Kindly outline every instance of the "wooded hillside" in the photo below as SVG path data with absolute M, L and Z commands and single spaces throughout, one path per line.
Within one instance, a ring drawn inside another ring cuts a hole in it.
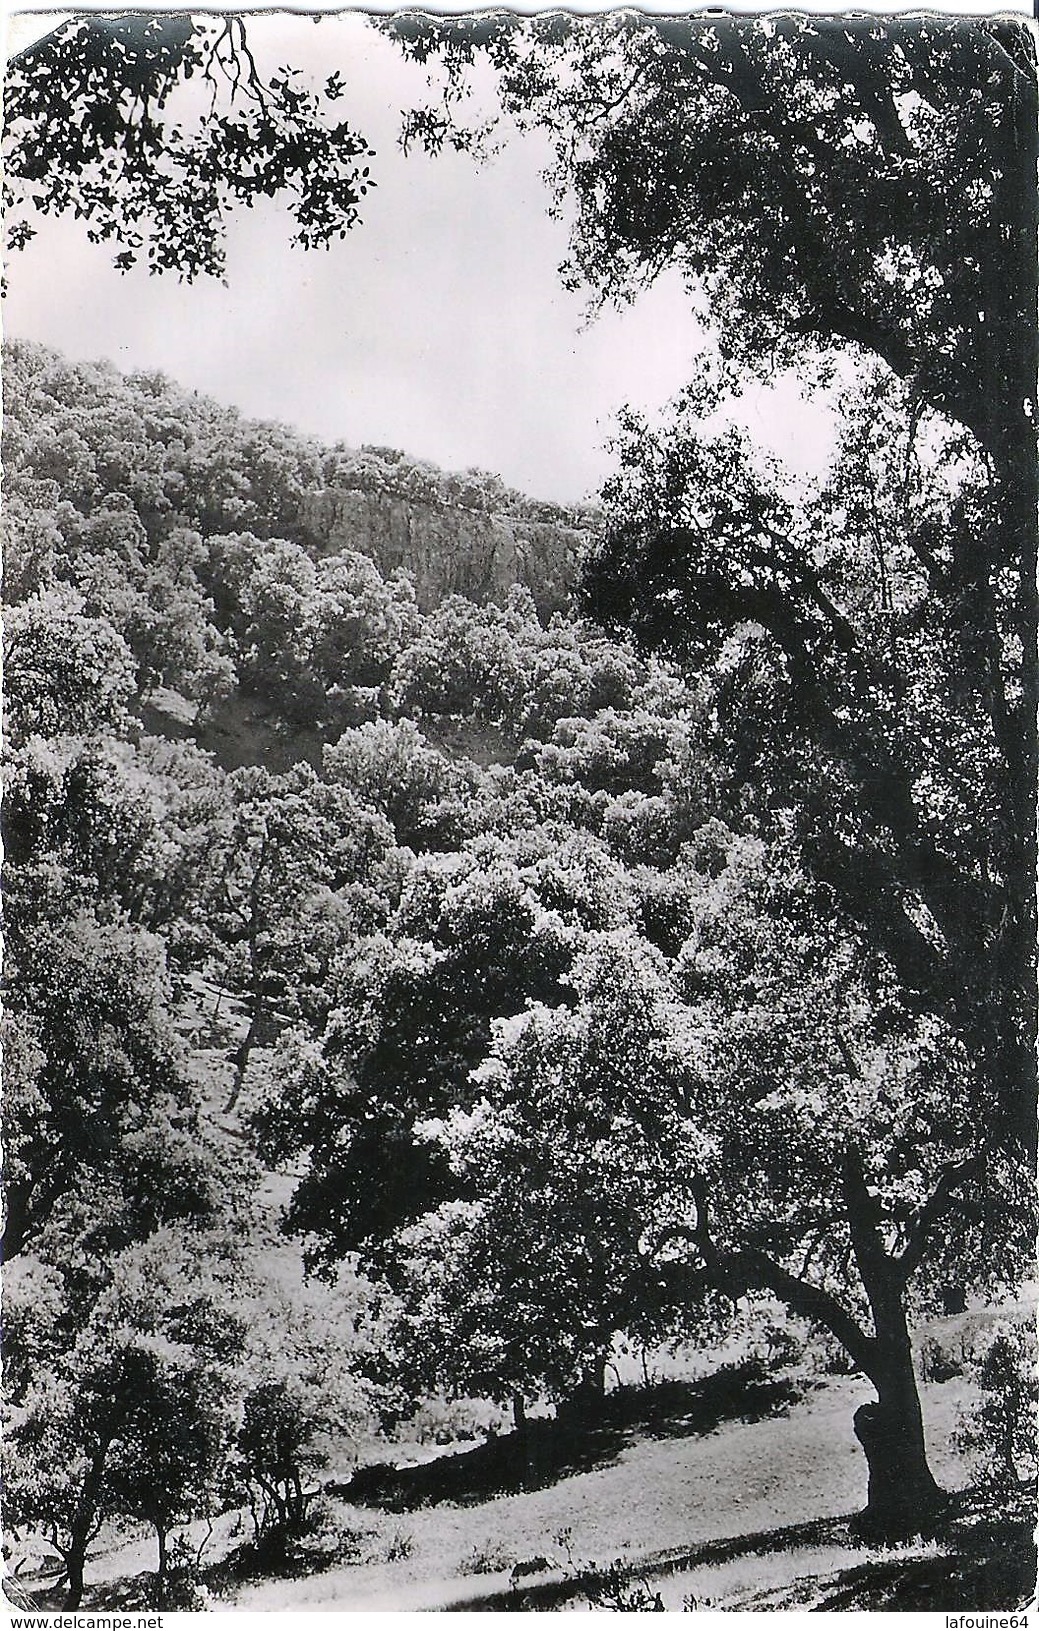
M 599 512 L 567 512 L 520 497 L 480 471 L 450 475 L 389 449 L 326 448 L 151 379 L 13 344 L 6 371 L 6 1122 L 9 1519 L 56 1550 L 77 1607 L 90 1543 L 108 1525 L 149 1525 L 157 1541 L 159 1599 L 198 1583 L 185 1526 L 250 1513 L 253 1564 L 285 1566 L 309 1539 L 317 1472 L 437 1399 L 513 1412 L 509 1452 L 523 1477 L 573 1443 L 574 1424 L 606 1420 L 610 1369 L 677 1346 L 715 1357 L 754 1330 L 761 1380 L 806 1346 L 863 1383 L 848 1411 L 861 1454 L 861 1535 L 936 1538 L 967 1513 L 967 1546 L 989 1546 L 1035 1488 L 1033 1331 L 1020 1316 L 1034 1249 L 1036 676 L 1034 302 L 1035 52 L 1016 26 L 712 18 L 509 18 L 389 21 L 407 55 L 444 64 L 443 106 L 413 111 L 405 134 L 432 149 L 479 145 L 457 122 L 472 72 L 488 69 L 502 112 L 553 143 L 556 199 L 573 226 L 567 280 L 614 299 L 674 267 L 717 322 L 718 345 L 658 418 L 624 412 Z M 735 395 L 780 362 L 844 389 L 832 467 L 797 483 L 726 417 Z M 923 1332 L 962 1318 L 979 1329 L 964 1417 L 955 1430 L 976 1491 L 947 1490 L 924 1425 Z M 141 246 L 143 203 L 171 205 L 168 180 L 143 163 L 131 193 L 110 156 L 96 202 Z M 200 42 L 134 29 L 101 35 L 123 71 L 158 50 L 186 73 Z M 160 265 L 215 265 L 219 188 Z M 322 142 L 359 166 L 360 147 L 312 122 L 298 102 L 295 158 L 318 187 Z M 353 222 L 353 200 L 319 193 L 305 242 Z M 348 1484 L 351 1497 L 395 1500 L 409 1481 L 378 1467 Z M 233 103 L 245 24 L 221 27 Z M 189 167 L 236 130 L 210 111 Z M 51 177 L 38 208 L 82 206 Z M 256 119 L 271 112 L 254 74 L 243 91 Z M 230 161 L 225 184 L 247 200 L 254 184 Z M 258 190 L 276 194 L 289 173 L 285 156 Z M 288 77 L 270 107 L 294 106 Z

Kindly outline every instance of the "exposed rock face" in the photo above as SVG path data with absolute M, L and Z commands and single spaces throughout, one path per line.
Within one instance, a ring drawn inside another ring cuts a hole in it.
M 385 574 L 401 566 L 413 575 L 419 605 L 426 611 L 453 592 L 480 602 L 502 599 L 514 583 L 528 586 L 541 614 L 563 607 L 576 576 L 577 557 L 586 534 L 561 522 L 531 520 L 446 504 L 436 505 L 385 493 L 350 489 L 328 489 L 303 497 L 299 521 L 310 547 L 322 555 L 348 549 L 372 556 Z

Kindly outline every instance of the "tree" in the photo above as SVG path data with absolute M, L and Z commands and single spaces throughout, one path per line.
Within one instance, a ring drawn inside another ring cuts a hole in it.
M 179 1040 L 172 1026 L 164 955 L 155 937 L 85 911 L 57 926 L 45 925 L 8 949 L 8 970 L 13 989 L 6 1016 L 15 1041 L 8 1062 L 4 1109 L 6 1197 L 5 1255 L 43 1249 L 50 1261 L 65 1261 L 67 1273 L 93 1279 L 100 1258 L 172 1221 L 214 1219 L 226 1198 L 227 1158 L 220 1179 L 214 1154 L 200 1124 L 196 1093 L 181 1068 Z
M 367 162 L 371 155 L 364 137 L 329 115 L 345 87 L 335 72 L 315 91 L 291 68 L 261 78 L 241 18 L 182 16 L 73 17 L 12 58 L 5 82 L 6 153 L 5 201 L 9 248 L 20 248 L 35 234 L 30 212 L 72 212 L 86 220 L 89 239 L 116 245 L 115 266 L 126 271 L 143 254 L 151 271 L 173 271 L 189 281 L 201 273 L 222 274 L 226 216 L 234 206 L 251 207 L 258 198 L 284 195 L 296 220 L 294 241 L 306 248 L 327 244 L 357 223 L 360 202 L 371 184 Z
M 571 19 L 390 23 L 414 57 L 442 56 L 453 95 L 479 52 L 491 57 L 507 112 L 548 130 L 556 145 L 558 194 L 577 205 L 568 276 L 602 295 L 626 293 L 674 265 L 709 304 L 729 378 L 788 365 L 831 367 L 841 353 L 876 362 L 866 401 L 854 407 L 837 474 L 827 495 L 795 505 L 736 433 L 707 435 L 701 423 L 720 398 L 697 384 L 658 436 L 632 418 L 621 432 L 619 476 L 604 495 L 605 535 L 586 575 L 585 610 L 713 678 L 729 816 L 751 833 L 794 833 L 823 900 L 894 973 L 910 1059 L 912 1026 L 930 1022 L 956 1051 L 968 1095 L 963 1125 L 944 1129 L 946 1163 L 929 1174 L 893 1262 L 885 1231 L 895 1227 L 846 1102 L 829 1157 L 844 1175 L 839 1204 L 874 1320 L 867 1348 L 846 1328 L 878 1390 L 878 1404 L 857 1419 L 871 1467 L 870 1508 L 898 1519 L 934 1503 L 908 1356 L 904 1296 L 922 1252 L 955 1240 L 977 1204 L 994 1230 L 1001 1220 L 1006 1150 L 1028 1153 L 1035 1141 L 1036 456 L 1034 287 L 1036 111 L 1034 51 L 1022 25 L 719 19 L 656 21 L 624 16 L 608 28 Z M 939 1106 L 915 1066 L 905 1081 L 908 1103 L 919 1102 L 918 1173 L 941 1145 L 930 1120 Z M 410 130 L 435 148 L 450 131 L 451 119 L 425 110 Z M 894 480 L 878 477 L 866 416 L 876 418 Z M 704 1264 L 717 1248 L 706 1211 L 697 1222 Z M 780 1057 L 768 1073 L 777 1094 L 796 1086 Z M 737 1251 L 728 1261 L 735 1286 L 752 1263 Z M 1004 1245 L 1002 1272 L 1014 1276 L 1017 1253 Z
M 328 1463 L 330 1450 L 340 1459 L 351 1442 L 372 1436 L 381 1402 L 380 1390 L 362 1375 L 362 1364 L 384 1345 L 386 1322 L 382 1295 L 358 1274 L 347 1269 L 329 1282 L 312 1278 L 277 1291 L 265 1275 L 248 1280 L 237 1305 L 248 1329 L 242 1406 L 229 1469 L 228 1499 L 249 1506 L 256 1547 L 282 1567 L 307 1530 L 318 1489 L 314 1475 Z
M 5 1431 L 4 1468 L 8 1525 L 15 1529 L 29 1528 L 42 1535 L 58 1556 L 68 1582 L 68 1607 L 77 1609 L 82 1599 L 84 1569 L 89 1546 L 98 1535 L 105 1515 L 102 1493 L 104 1462 L 108 1447 L 107 1424 L 95 1435 L 86 1412 L 76 1408 L 81 1402 L 71 1394 L 67 1375 L 55 1376 L 52 1371 L 39 1377 L 24 1411 L 14 1412 L 14 1420 Z
M 258 766 L 246 766 L 226 777 L 224 796 L 207 825 L 208 844 L 204 875 L 196 888 L 193 914 L 216 957 L 219 982 L 245 999 L 246 1030 L 234 1057 L 235 1076 L 227 1108 L 237 1103 L 254 1045 L 273 1039 L 285 1024 L 309 1011 L 307 998 L 320 1006 L 322 985 L 345 940 L 371 932 L 388 916 L 395 881 L 392 857 L 395 847 L 388 821 L 359 802 L 346 787 L 323 784 L 306 765 L 278 777 Z
M 661 793 L 663 785 L 661 771 L 667 762 L 688 749 L 690 731 L 688 721 L 666 716 L 660 712 L 634 708 L 622 713 L 612 709 L 602 709 L 587 717 L 571 717 L 560 719 L 546 744 L 530 744 L 517 761 L 521 769 L 528 765 L 547 781 L 578 782 L 593 792 L 603 791 L 614 797 L 630 792 Z
M 193 893 L 198 877 L 189 877 L 188 849 L 172 818 L 175 803 L 187 804 L 191 794 L 183 788 L 179 801 L 161 793 L 140 754 L 127 744 L 104 740 L 100 733 L 92 737 L 33 738 L 8 753 L 3 808 L 8 924 L 12 949 L 83 909 L 107 918 L 122 910 L 136 925 L 166 933 Z
M 244 1328 L 231 1307 L 232 1258 L 221 1238 L 164 1230 L 113 1259 L 109 1281 L 71 1345 L 43 1367 L 14 1411 L 5 1446 L 8 1463 L 7 1521 L 41 1528 L 63 1559 L 67 1571 L 70 1609 L 81 1605 L 87 1549 L 106 1518 L 114 1514 L 147 1518 L 155 1527 L 159 1543 L 160 1598 L 165 1579 L 166 1539 L 173 1523 L 194 1515 L 215 1501 L 229 1437 L 235 1423 L 235 1366 L 243 1348 Z
M 243 687 L 268 699 L 288 721 L 327 725 L 348 723 L 363 692 L 372 690 L 388 679 L 392 662 L 417 616 L 410 584 L 403 576 L 387 582 L 369 557 L 347 550 L 315 562 L 303 547 L 277 538 L 257 548 L 250 572 L 237 582 L 233 555 L 231 581 L 221 584 L 221 594 L 232 601 L 230 620 L 239 648 L 239 672 Z
M 388 1245 L 403 1311 L 389 1345 L 412 1396 L 433 1385 L 501 1402 L 547 1396 L 563 1403 L 598 1382 L 618 1336 L 650 1340 L 708 1325 L 710 1298 L 677 1303 L 662 1294 L 643 1244 L 686 1208 L 686 1173 L 704 1165 L 703 1133 L 682 1111 L 693 1073 L 687 1014 L 668 983 L 663 958 L 626 929 L 591 935 L 568 977 L 577 994 L 574 1007 L 533 1003 L 513 1017 L 494 1021 L 489 1054 L 474 1074 L 475 1102 L 418 1123 L 417 1136 L 445 1154 L 464 1199 L 449 1200 L 397 1234 Z
M 202 1273 L 188 1258 L 155 1264 L 158 1253 L 168 1259 L 173 1242 L 160 1236 L 152 1238 L 140 1254 L 146 1261 L 118 1266 L 113 1286 L 95 1308 L 92 1328 L 116 1332 L 116 1376 L 121 1420 L 108 1452 L 105 1475 L 107 1501 L 115 1512 L 150 1524 L 157 1540 L 157 1607 L 166 1607 L 170 1533 L 176 1524 L 216 1512 L 238 1414 L 239 1366 L 244 1344 L 245 1329 L 230 1303 L 229 1286 L 207 1264 Z
M 307 703 L 316 700 L 318 690 L 314 676 L 308 673 L 308 648 L 316 610 L 317 569 L 311 556 L 298 545 L 280 539 L 265 544 L 243 585 L 239 597 L 238 638 L 242 653 L 240 667 L 247 684 L 276 697 L 299 697 L 299 717 L 306 717 Z
M 327 781 L 346 787 L 392 823 L 398 844 L 420 851 L 449 851 L 458 847 L 472 829 L 472 813 L 481 779 L 479 768 L 469 760 L 451 760 L 437 750 L 410 719 L 394 721 L 378 719 L 347 730 L 324 751 L 324 771 Z
M 63 1328 L 67 1312 L 63 1278 L 57 1267 L 40 1261 L 27 1254 L 19 1254 L 5 1266 L 5 1346 L 7 1365 L 5 1390 L 8 1405 L 18 1405 L 23 1401 L 40 1372 L 49 1366 L 62 1350 Z
M 894 386 L 879 384 L 871 399 L 887 449 L 898 449 L 906 479 L 899 496 L 861 491 L 854 468 L 866 455 L 864 419 L 852 414 L 837 473 L 823 493 L 803 499 L 799 509 L 755 466 L 740 435 L 703 436 L 687 403 L 661 435 L 632 423 L 624 437 L 621 474 L 611 487 L 612 517 L 588 586 L 604 618 L 635 626 L 642 638 L 713 674 L 718 757 L 728 766 L 728 815 L 755 831 L 775 830 L 777 812 L 788 811 L 810 869 L 866 937 L 895 967 L 908 993 L 954 1024 L 963 1042 L 987 1132 L 1027 1151 L 1034 1137 L 1034 948 L 1025 789 L 1019 783 L 1028 677 L 1017 574 L 993 556 L 984 598 L 970 596 L 957 569 L 963 550 L 989 525 L 989 491 L 982 461 L 939 421 L 919 413 L 907 427 Z M 864 526 L 853 508 L 857 492 L 870 517 Z M 920 447 L 924 426 L 930 431 L 930 453 Z
M 848 600 L 800 519 L 752 469 L 739 441 L 692 437 L 681 410 L 666 446 L 649 444 L 633 421 L 621 445 L 623 475 L 606 496 L 607 537 L 587 577 L 586 610 L 651 647 L 702 662 L 749 622 L 765 627 L 797 703 L 803 799 L 820 836 L 814 863 L 853 911 L 866 909 L 870 931 L 914 988 L 957 1008 L 981 1079 L 1000 1091 L 1005 1136 L 1034 1149 L 1035 1051 L 1036 547 L 1037 470 L 1034 392 L 1039 337 L 1034 308 L 1037 137 L 1035 51 L 1023 22 L 696 18 L 659 21 L 628 14 L 612 19 L 396 19 L 385 25 L 420 62 L 439 57 L 447 72 L 447 105 L 414 113 L 406 134 L 432 148 L 467 139 L 455 116 L 474 60 L 490 61 L 504 112 L 554 141 L 556 197 L 575 213 L 567 278 L 603 298 L 623 298 L 670 266 L 683 272 L 696 299 L 706 300 L 730 374 L 766 375 L 778 365 L 831 368 L 839 356 L 882 363 L 880 390 L 900 422 L 900 460 L 918 457 L 921 418 L 956 429 L 973 474 L 954 488 L 936 531 L 915 517 L 904 540 L 919 576 L 907 600 L 889 607 L 878 562 L 871 616 Z M 931 716 L 942 698 L 984 738 L 984 810 L 971 867 L 951 865 L 889 732 L 910 675 L 918 672 L 914 606 L 922 597 L 929 658 L 941 660 Z M 859 843 L 844 844 L 832 779 L 823 772 L 839 765 L 862 813 Z M 907 637 L 902 652 L 887 639 L 890 611 Z M 942 945 L 918 925 L 921 911 L 933 916 Z M 884 530 L 883 549 L 900 550 L 904 541 Z M 980 958 L 982 996 L 970 996 Z
M 326 1268 L 360 1249 L 373 1264 L 383 1261 L 383 1247 L 394 1230 L 458 1190 L 443 1153 L 416 1136 L 416 1123 L 472 1102 L 475 1090 L 468 1077 L 486 1053 L 492 1020 L 513 1012 L 526 996 L 543 999 L 556 990 L 579 935 L 546 909 L 514 865 L 466 856 L 423 858 L 414 868 L 385 931 L 358 939 L 330 971 L 333 999 L 321 1036 L 289 1035 L 275 1063 L 272 1086 L 256 1116 L 260 1151 L 274 1164 L 305 1152 L 306 1166 L 287 1213 L 287 1227 L 306 1236 L 310 1259 Z
M 254 1510 L 254 1531 L 257 1542 L 276 1540 L 283 1548 L 288 1537 L 302 1530 L 313 1491 L 307 1488 L 307 1476 L 326 1464 L 327 1457 L 314 1443 L 322 1420 L 319 1412 L 294 1381 L 285 1376 L 258 1382 L 247 1394 L 236 1445 L 240 1458 L 240 1474 L 247 1486 L 258 1495 L 261 1511 Z
M 393 686 L 401 711 L 411 715 L 461 719 L 498 727 L 514 719 L 521 682 L 520 655 L 507 616 L 495 605 L 478 606 L 462 595 L 448 595 L 425 620 L 420 633 L 405 648 L 394 667 Z
M 856 1411 L 855 1428 L 869 1463 L 868 1520 L 880 1528 L 916 1528 L 943 1504 L 927 1462 L 909 1334 L 911 1316 L 951 1277 L 994 1287 L 1018 1276 L 1027 1251 L 1029 1199 L 1019 1166 L 1003 1150 L 979 1144 L 970 1061 L 952 1026 L 908 1001 L 891 964 L 840 926 L 788 847 L 743 839 L 732 845 L 725 870 L 702 892 L 691 937 L 677 959 L 676 980 L 697 1024 L 703 1085 L 698 1110 L 714 1132 L 714 1160 L 690 1182 L 694 1213 L 687 1226 L 696 1282 L 733 1294 L 763 1288 L 832 1333 L 876 1388 L 877 1400 Z
M 416 1337 L 427 1341 L 426 1364 L 469 1385 L 559 1388 L 561 1371 L 607 1346 L 613 1334 L 693 1328 L 721 1300 L 769 1295 L 834 1336 L 877 1392 L 854 1416 L 869 1472 L 865 1520 L 880 1531 L 918 1531 L 946 1504 L 928 1465 L 909 1331 L 913 1309 L 928 1306 L 949 1272 L 1001 1284 L 1015 1265 L 1004 1238 L 1013 1228 L 1018 1261 L 1028 1252 L 1028 1191 L 1013 1163 L 978 1158 L 964 1054 L 947 1027 L 907 1009 L 891 972 L 826 920 L 790 853 L 738 839 L 720 876 L 700 875 L 690 938 L 672 965 L 628 931 L 593 937 L 568 976 L 577 993 L 573 1006 L 536 1006 L 497 1026 L 474 1105 L 426 1120 L 425 1131 L 465 1179 L 461 1197 L 398 1235 Z M 1004 1214 L 997 1234 L 980 1199 L 998 1193 Z
M 399 572 L 386 579 L 370 557 L 347 549 L 322 558 L 318 565 L 318 592 L 317 625 L 313 633 L 311 661 L 325 687 L 349 695 L 354 687 L 373 688 L 388 682 L 395 656 L 413 635 L 419 619 L 412 585 L 405 573 Z
M 120 732 L 127 722 L 126 706 L 134 690 L 133 656 L 117 631 L 105 619 L 85 614 L 82 597 L 73 592 L 55 589 L 42 591 L 9 610 L 5 618 L 4 641 L 5 692 L 9 739 L 16 743 L 31 734 L 53 735 L 59 732 L 90 732 L 105 728 Z
M 383 24 L 415 60 L 440 59 L 447 72 L 447 105 L 413 113 L 404 135 L 438 149 L 447 140 L 476 142 L 454 116 L 472 62 L 486 59 L 496 75 L 502 110 L 523 127 L 547 130 L 556 150 L 555 186 L 576 208 L 567 278 L 616 299 L 675 265 L 708 298 L 725 354 L 757 373 L 803 360 L 804 350 L 850 346 L 876 355 L 923 400 L 971 430 L 996 463 L 1002 498 L 1023 522 L 1035 507 L 1004 485 L 1012 470 L 1034 491 L 1034 381 L 1035 52 L 1023 21 L 993 21 L 705 17 L 654 19 L 627 12 L 611 18 L 439 19 L 409 15 Z
M 140 601 L 131 614 L 125 635 L 139 661 L 139 692 L 146 697 L 162 685 L 197 703 L 199 715 L 234 689 L 234 667 L 228 648 L 230 643 L 213 624 L 214 607 L 199 583 L 197 568 L 205 550 L 199 534 L 177 527 L 161 539 L 142 578 Z

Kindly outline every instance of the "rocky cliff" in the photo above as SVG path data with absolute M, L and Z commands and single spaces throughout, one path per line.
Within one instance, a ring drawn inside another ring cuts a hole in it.
M 426 610 L 453 592 L 478 601 L 501 599 L 516 582 L 529 588 L 541 614 L 563 607 L 575 579 L 577 562 L 588 533 L 559 521 L 537 520 L 452 504 L 424 502 L 390 493 L 334 488 L 303 495 L 299 520 L 306 543 L 320 554 L 349 549 L 372 556 L 386 574 L 401 566 L 413 575 L 419 604 Z

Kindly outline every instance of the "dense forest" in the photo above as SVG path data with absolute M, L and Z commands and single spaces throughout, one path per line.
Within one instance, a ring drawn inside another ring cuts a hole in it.
M 109 1606 L 127 1590 L 191 1608 L 253 1580 L 358 1562 L 357 1516 L 540 1489 L 623 1462 L 624 1433 L 687 1440 L 706 1465 L 715 1429 L 744 1483 L 712 1487 L 725 1541 L 775 1554 L 840 1538 L 830 1606 L 1016 1607 L 1034 1587 L 1034 1173 L 1036 1137 L 1036 542 L 1033 50 L 1024 30 L 1003 24 L 770 22 L 499 17 L 472 23 L 405 17 L 382 25 L 413 60 L 444 68 L 442 101 L 407 116 L 407 143 L 478 151 L 489 132 L 462 127 L 469 76 L 486 68 L 503 115 L 548 135 L 572 235 L 565 281 L 615 301 L 676 266 L 717 325 L 689 387 L 655 418 L 623 413 L 597 505 L 567 509 L 525 498 L 485 471 L 448 473 L 387 447 L 326 447 L 281 425 L 256 424 L 161 377 L 75 363 L 27 341 L 5 347 L 5 1172 L 6 1520 L 15 1577 Z M 366 144 L 285 77 L 260 85 L 241 20 L 101 26 L 80 19 L 41 42 L 13 75 L 17 183 L 37 188 L 32 207 L 84 214 L 95 237 L 188 276 L 221 269 L 225 209 L 294 186 L 299 240 L 306 247 L 352 228 L 368 177 Z M 691 1559 L 580 1561 L 565 1523 L 512 1566 L 491 1606 L 663 1608 L 661 1580 Z M 743 386 L 782 365 L 832 395 L 839 430 L 828 470 L 798 481 L 757 448 L 729 411 Z M 794 1405 L 788 1443 L 828 1424 L 787 1496 L 830 1526 L 748 1524 L 761 1451 L 781 1483 L 785 1451 L 736 1430 Z M 166 95 L 199 69 L 215 91 L 196 138 L 162 128 Z M 90 1577 L 93 1558 L 148 1534 L 156 1578 Z M 399 1451 L 410 1430 L 452 1451 L 428 1465 Z M 392 1532 L 381 1563 L 405 1560 L 415 1532 Z M 903 1547 L 860 1570 L 848 1547 Z M 218 86 L 248 116 L 241 126 L 217 111 Z M 551 1602 L 516 1582 L 554 1572 Z M 495 1573 L 502 1548 L 470 1559 L 468 1573 Z M 833 1445 L 839 1408 L 855 1470 Z M 239 142 L 274 155 L 254 174 Z M 54 97 L 65 56 L 81 74 Z
M 998 1227 L 981 1201 L 950 1222 L 951 1175 L 968 1182 L 967 1066 L 954 1024 L 906 997 L 893 968 L 806 870 L 790 811 L 740 766 L 746 720 L 775 686 L 753 624 L 692 676 L 583 621 L 573 603 L 545 613 L 518 581 L 486 601 L 446 592 L 421 609 L 411 574 L 307 531 L 313 497 L 377 482 L 399 503 L 525 517 L 531 508 L 485 475 L 448 476 L 383 450 L 323 449 L 279 426 L 252 424 L 165 381 L 70 363 L 38 346 L 7 349 L 7 1051 L 7 1343 L 15 1409 L 8 1513 L 47 1530 L 78 1601 L 87 1547 L 105 1520 L 132 1518 L 155 1527 L 164 1575 L 168 1534 L 198 1513 L 249 1504 L 261 1533 L 286 1544 L 329 1435 L 376 1432 L 438 1395 L 507 1403 L 521 1432 L 527 1405 L 593 1406 L 616 1354 L 720 1340 L 753 1290 L 824 1330 L 869 1375 L 886 1332 L 866 1336 L 871 1270 L 899 1286 L 889 1315 L 919 1421 L 905 1322 L 1014 1285 L 1014 1217 L 1029 1215 L 1008 1167 L 997 1173 Z M 272 1210 L 255 1202 L 263 1170 L 294 1174 L 278 1224 L 333 1292 L 273 1291 L 263 1268 Z M 897 1445 L 894 1491 L 866 1430 L 873 1499 L 889 1504 L 909 1475 L 932 1484 L 921 1442 Z M 540 515 L 563 556 L 591 548 L 590 518 Z M 891 594 L 913 596 L 911 562 L 890 562 Z M 781 710 L 767 709 L 767 731 L 782 765 Z M 840 1152 L 850 1117 L 858 1131 L 857 1168 Z
M 484 1096 L 470 1075 L 491 1052 L 496 1022 L 525 1008 L 576 1001 L 578 971 L 619 963 L 652 982 L 687 936 L 683 877 L 709 882 L 725 855 L 710 818 L 709 774 L 696 740 L 700 691 L 560 611 L 540 621 L 531 593 L 517 582 L 487 604 L 448 593 L 424 613 L 405 569 L 384 575 L 370 555 L 321 547 L 302 519 L 313 496 L 379 484 L 396 502 L 524 518 L 534 509 L 479 472 L 453 478 L 386 451 L 324 450 L 276 426 L 251 424 L 168 383 L 70 363 L 36 346 L 7 346 L 7 675 L 8 1145 L 8 1351 L 22 1415 L 9 1511 L 46 1520 L 78 1590 L 86 1541 L 109 1508 L 145 1515 L 108 1460 L 129 1431 L 196 1435 L 159 1453 L 181 1456 L 158 1531 L 213 1494 L 237 1383 L 260 1438 L 290 1406 L 308 1436 L 324 1408 L 288 1335 L 246 1315 L 239 1290 L 253 1167 L 205 1105 L 214 1064 L 208 1028 L 224 1000 L 242 1019 L 220 1086 L 226 1112 L 241 1102 L 265 1160 L 307 1152 L 288 1222 L 329 1272 L 358 1249 L 399 1288 L 447 1227 L 458 1250 L 483 1250 L 466 1232 L 466 1181 L 430 1133 L 436 1116 L 470 1111 Z M 621 1267 L 586 1292 L 595 1337 L 562 1330 L 546 1349 L 525 1326 L 537 1285 L 511 1296 L 513 1336 L 483 1312 L 490 1352 L 456 1353 L 458 1375 L 421 1331 L 437 1310 L 401 1302 L 416 1325 L 394 1327 L 400 1377 L 375 1379 L 402 1406 L 439 1382 L 499 1398 L 576 1378 L 610 1340 Z M 189 1340 L 167 1293 L 175 1260 L 191 1288 Z M 362 1367 L 335 1407 L 375 1409 Z M 539 507 L 561 557 L 583 536 Z M 163 1395 L 176 1417 L 144 1427 Z

